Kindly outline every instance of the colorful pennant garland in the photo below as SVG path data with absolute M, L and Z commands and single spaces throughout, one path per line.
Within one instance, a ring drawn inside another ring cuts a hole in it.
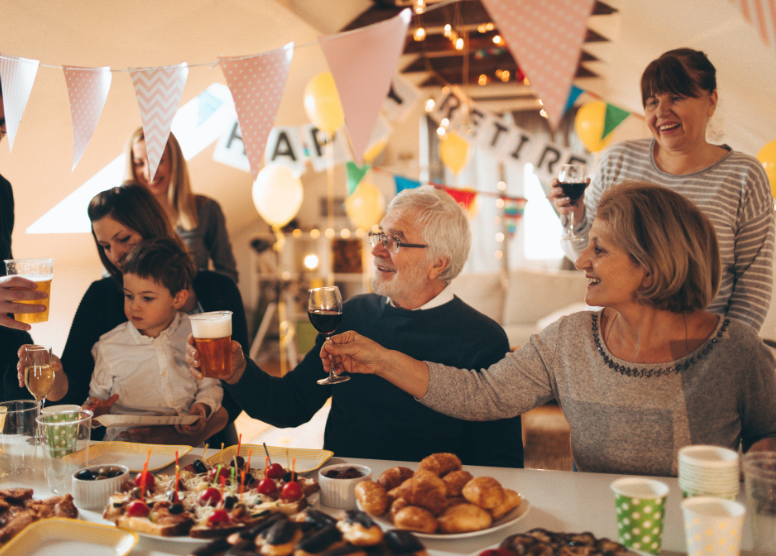
M 348 161 L 346 163 L 347 185 L 347 194 L 348 196 L 352 195 L 358 185 L 369 170 L 370 170 L 371 166 L 367 164 L 360 166 L 356 165 L 354 162 Z
M 18 128 L 32 89 L 40 61 L 5 55 L 0 55 L 0 82 L 2 82 L 3 92 L 2 100 L 4 107 L 7 134 L 10 153 L 12 150 Z
M 109 67 L 92 68 L 68 66 L 64 66 L 63 70 L 67 85 L 70 104 L 73 130 L 73 163 L 71 171 L 76 167 L 91 140 L 105 104 L 112 80 L 112 74 Z

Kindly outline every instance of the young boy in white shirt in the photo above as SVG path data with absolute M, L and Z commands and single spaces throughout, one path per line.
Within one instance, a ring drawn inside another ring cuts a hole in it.
M 128 320 L 102 336 L 92 349 L 95 365 L 90 385 L 89 398 L 83 407 L 94 411 L 95 417 L 105 414 L 173 416 L 196 415 L 199 419 L 191 425 L 175 425 L 179 433 L 195 434 L 204 429 L 207 418 L 219 409 L 224 394 L 218 379 L 195 380 L 190 374 L 185 359 L 186 340 L 191 331 L 189 316 L 178 311 L 186 303 L 189 288 L 196 273 L 196 268 L 191 258 L 174 239 L 156 238 L 138 243 L 125 260 L 123 270 L 124 310 Z M 125 427 L 108 427 L 104 440 L 116 440 Z

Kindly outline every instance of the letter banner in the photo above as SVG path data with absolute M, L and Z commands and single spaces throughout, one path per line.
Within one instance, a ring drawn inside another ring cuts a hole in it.
M 563 115 L 579 60 L 589 18 L 596 0 L 544 0 L 540 2 L 533 0 L 483 0 L 483 4 L 502 34 L 509 49 L 530 81 L 531 86 L 542 101 L 552 129 L 556 129 Z
M 4 54 L 0 54 L 0 81 L 2 85 L 3 93 L 2 100 L 4 108 L 9 148 L 9 153 L 12 149 L 14 140 L 33 86 L 39 64 L 38 60 L 17 57 Z
M 279 49 L 251 56 L 237 57 L 220 57 L 219 60 L 234 101 L 247 157 L 250 163 L 251 172 L 255 180 L 258 174 L 268 137 L 276 116 L 284 90 L 291 61 L 294 51 L 292 42 Z
M 86 149 L 93 135 L 105 104 L 112 80 L 112 74 L 109 67 L 90 68 L 85 67 L 63 66 L 69 96 L 73 131 L 73 163 L 71 171 L 75 168 Z
M 353 151 L 353 157 L 358 165 L 363 164 L 363 157 L 382 105 L 391 88 L 391 81 L 405 42 L 407 30 L 411 17 L 410 9 L 406 9 L 389 20 L 345 33 L 320 37 L 319 42 L 337 86 Z
M 148 157 L 150 173 L 150 179 L 153 180 L 168 140 L 173 119 L 177 113 L 189 70 L 187 64 L 183 63 L 178 65 L 155 68 L 130 68 L 130 73 L 139 107 Z
M 421 182 L 409 179 L 405 177 L 398 175 L 394 175 L 394 179 L 396 188 L 396 194 L 398 194 L 402 191 L 406 189 L 413 189 L 419 187 L 421 184 Z

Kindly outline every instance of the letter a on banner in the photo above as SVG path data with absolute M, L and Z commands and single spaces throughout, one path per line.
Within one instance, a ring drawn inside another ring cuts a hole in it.
M 138 101 L 148 157 L 151 179 L 152 181 L 167 143 L 173 119 L 177 112 L 188 73 L 188 66 L 184 64 L 155 68 L 130 68 L 130 73 Z
M 9 148 L 9 153 L 12 149 L 14 140 L 34 82 L 39 64 L 38 60 L 29 59 L 0 54 L 0 79 L 2 83 L 3 95 L 2 99 L 4 107 Z
M 269 134 L 272 128 L 284 90 L 289 68 L 293 54 L 293 43 L 289 43 L 279 49 L 251 56 L 233 57 L 220 57 L 219 62 L 233 97 L 243 141 L 253 177 L 257 178 Z
M 112 79 L 110 67 L 90 68 L 67 66 L 63 68 L 68 89 L 73 129 L 73 163 L 71 171 L 75 169 L 90 141 L 96 128 L 109 91 Z
M 336 84 L 345 117 L 345 121 L 351 141 L 354 159 L 359 166 L 363 163 L 363 156 L 384 101 L 390 90 L 392 79 L 405 42 L 407 29 L 411 18 L 410 9 L 405 9 L 396 16 L 386 21 L 360 29 L 339 34 L 320 37 L 319 41 Z

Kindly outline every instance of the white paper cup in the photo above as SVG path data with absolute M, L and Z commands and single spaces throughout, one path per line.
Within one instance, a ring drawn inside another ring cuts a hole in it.
M 352 464 L 336 464 L 327 467 L 320 470 L 318 479 L 321 491 L 321 504 L 329 507 L 343 509 L 352 509 L 356 508 L 355 487 L 359 482 L 372 479 L 371 468 L 362 465 Z M 354 468 L 360 472 L 362 476 L 350 479 L 342 479 L 327 477 L 326 474 L 332 471 L 343 471 L 350 468 Z
M 681 447 L 678 456 L 678 469 L 679 483 L 685 497 L 701 495 L 734 499 L 738 493 L 740 486 L 739 457 L 737 452 L 724 447 L 703 445 Z
M 746 512 L 745 506 L 737 502 L 713 497 L 704 497 L 700 496 L 684 500 L 681 504 L 684 516 L 688 556 L 737 556 L 740 552 L 743 525 Z

